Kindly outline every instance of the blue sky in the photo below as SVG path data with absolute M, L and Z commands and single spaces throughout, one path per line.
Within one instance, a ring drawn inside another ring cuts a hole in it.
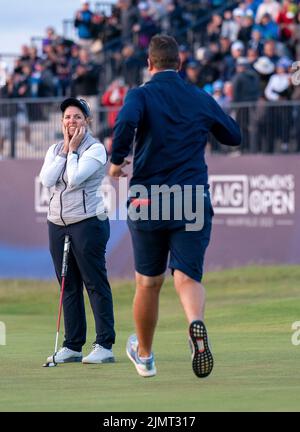
M 58 34 L 62 34 L 63 29 L 62 24 L 63 19 L 73 19 L 76 10 L 80 8 L 81 4 L 81 0 L 47 0 L 46 2 L 38 0 L 0 0 L 1 11 L 0 16 L 0 53 L 18 53 L 22 44 L 29 44 L 31 36 L 44 36 L 45 28 L 50 25 L 54 27 Z M 107 3 L 115 3 L 117 0 L 103 0 Z M 96 0 L 90 1 L 92 10 Z
M 43 2 L 36 0 L 0 0 L 1 9 L 0 20 L 0 53 L 18 53 L 21 45 L 30 43 L 30 36 L 43 36 L 45 29 L 49 25 L 53 25 L 56 29 L 58 33 L 62 33 L 62 20 L 65 18 L 73 18 L 75 12 L 80 6 L 80 0 L 50 0 Z

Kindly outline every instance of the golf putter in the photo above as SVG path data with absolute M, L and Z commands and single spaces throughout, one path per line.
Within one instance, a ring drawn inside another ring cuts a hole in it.
M 55 343 L 54 353 L 51 362 L 46 362 L 48 363 L 43 364 L 43 367 L 52 367 L 57 366 L 57 364 L 55 360 L 55 356 L 57 353 L 58 345 L 58 341 L 60 326 L 61 317 L 62 305 L 64 291 L 65 283 L 65 279 L 67 272 L 68 262 L 68 258 L 70 246 L 70 239 L 69 235 L 65 235 L 64 244 L 63 258 L 62 265 L 62 269 L 61 276 L 62 278 L 60 294 L 59 307 L 58 317 L 57 324 L 57 329 Z

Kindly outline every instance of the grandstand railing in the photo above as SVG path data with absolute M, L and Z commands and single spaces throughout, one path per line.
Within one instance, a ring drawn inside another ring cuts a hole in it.
M 215 153 L 230 153 L 237 150 L 241 153 L 293 153 L 300 152 L 300 101 L 287 101 L 273 102 L 260 101 L 248 103 L 233 103 L 223 108 L 239 123 L 242 134 L 242 146 L 237 149 L 222 145 L 210 136 L 208 140 L 208 151 Z M 0 99 L 0 158 L 26 159 L 31 158 L 43 158 L 50 145 L 62 139 L 61 124 L 61 114 L 59 106 L 62 99 L 56 98 L 38 99 Z M 109 147 L 111 143 L 112 128 L 112 112 L 116 112 L 116 108 L 106 108 L 99 106 L 94 111 L 94 116 L 92 124 L 92 133 Z

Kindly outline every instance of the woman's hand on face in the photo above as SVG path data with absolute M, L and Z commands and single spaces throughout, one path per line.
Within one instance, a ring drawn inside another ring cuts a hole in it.
M 78 151 L 77 150 L 85 134 L 86 130 L 87 129 L 83 126 L 79 128 L 76 128 L 75 132 L 71 139 L 69 143 L 69 150 L 70 152 L 74 151 Z
M 69 146 L 70 140 L 67 128 L 63 125 L 62 127 L 64 139 L 64 142 L 63 153 L 68 153 L 69 151 Z

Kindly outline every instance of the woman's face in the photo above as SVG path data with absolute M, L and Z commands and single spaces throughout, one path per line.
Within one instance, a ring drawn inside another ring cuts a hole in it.
M 68 132 L 68 134 L 71 138 L 74 134 L 77 127 L 79 130 L 81 126 L 87 127 L 88 123 L 82 111 L 77 107 L 73 106 L 70 106 L 64 111 L 62 121 L 64 127 Z

